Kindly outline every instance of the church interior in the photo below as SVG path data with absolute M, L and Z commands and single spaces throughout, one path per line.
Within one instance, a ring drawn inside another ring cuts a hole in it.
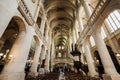
M 0 0 L 0 80 L 120 80 L 120 0 Z

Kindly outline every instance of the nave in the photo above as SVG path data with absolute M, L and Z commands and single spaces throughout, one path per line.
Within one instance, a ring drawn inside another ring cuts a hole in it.
M 26 80 L 24 79 L 32 80 L 36 79 L 47 80 L 51 80 L 55 79 L 57 80 L 61 79 L 72 80 L 97 80 L 101 79 L 106 80 L 120 80 L 120 0 L 0 0 L 0 80 Z

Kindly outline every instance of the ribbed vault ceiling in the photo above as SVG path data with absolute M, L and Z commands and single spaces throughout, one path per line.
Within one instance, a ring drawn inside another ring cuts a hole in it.
M 45 10 L 47 14 L 47 18 L 49 23 L 50 23 L 51 30 L 54 36 L 55 46 L 59 46 L 60 45 L 66 47 L 68 42 L 69 34 L 70 27 L 71 28 L 73 27 L 75 15 L 74 14 L 76 11 L 76 0 L 45 0 L 44 4 Z
M 44 1 L 44 5 L 45 11 L 47 15 L 48 22 L 50 23 L 50 28 L 53 34 L 52 35 L 54 36 L 54 40 L 55 46 L 63 45 L 65 47 L 68 45 L 69 35 L 70 28 L 71 30 L 74 25 L 74 23 L 78 7 L 78 5 L 77 5 L 79 1 L 82 1 L 80 0 L 42 0 Z M 92 8 L 93 9 L 96 5 L 98 1 L 99 0 L 87 0 L 90 4 L 89 3 L 90 8 Z M 84 11 L 83 11 L 81 15 L 80 13 L 80 17 L 82 17 L 83 23 L 84 24 L 86 24 L 86 19 Z

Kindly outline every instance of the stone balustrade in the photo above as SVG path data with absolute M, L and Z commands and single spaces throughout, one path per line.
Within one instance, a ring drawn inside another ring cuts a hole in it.
M 36 23 L 34 27 L 36 33 L 42 41 L 46 46 L 47 47 L 48 46 L 47 42 L 45 38 L 42 34 L 40 30 L 40 29 Z
M 29 25 L 33 25 L 34 24 L 34 20 L 30 12 L 30 11 L 27 6 L 24 0 L 19 0 L 18 6 L 19 4 L 18 8 L 21 13 L 22 14 Z
M 34 20 L 30 12 L 30 11 L 27 6 L 24 0 L 19 0 L 18 3 L 19 3 L 19 7 L 18 8 L 21 13 L 24 17 L 28 24 L 32 26 L 34 24 Z M 38 34 L 43 43 L 47 46 L 48 46 L 47 43 L 47 42 L 44 36 L 42 36 L 42 34 L 37 24 L 35 24 L 34 28 L 36 33 Z
M 90 35 L 96 27 L 94 26 L 93 26 L 96 22 L 98 18 L 99 18 L 101 14 L 104 10 L 111 0 L 100 0 L 94 10 L 86 25 L 87 26 L 83 26 L 85 27 L 80 36 L 78 40 L 77 41 L 77 45 L 80 45 L 82 42 L 83 44 L 83 42 L 86 38 L 86 37 Z

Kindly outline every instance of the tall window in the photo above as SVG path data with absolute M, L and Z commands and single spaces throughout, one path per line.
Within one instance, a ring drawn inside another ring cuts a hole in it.
M 118 10 L 116 10 L 111 13 L 110 14 L 106 20 L 111 31 L 112 32 L 116 31 L 119 27 L 120 29 L 120 11 Z

